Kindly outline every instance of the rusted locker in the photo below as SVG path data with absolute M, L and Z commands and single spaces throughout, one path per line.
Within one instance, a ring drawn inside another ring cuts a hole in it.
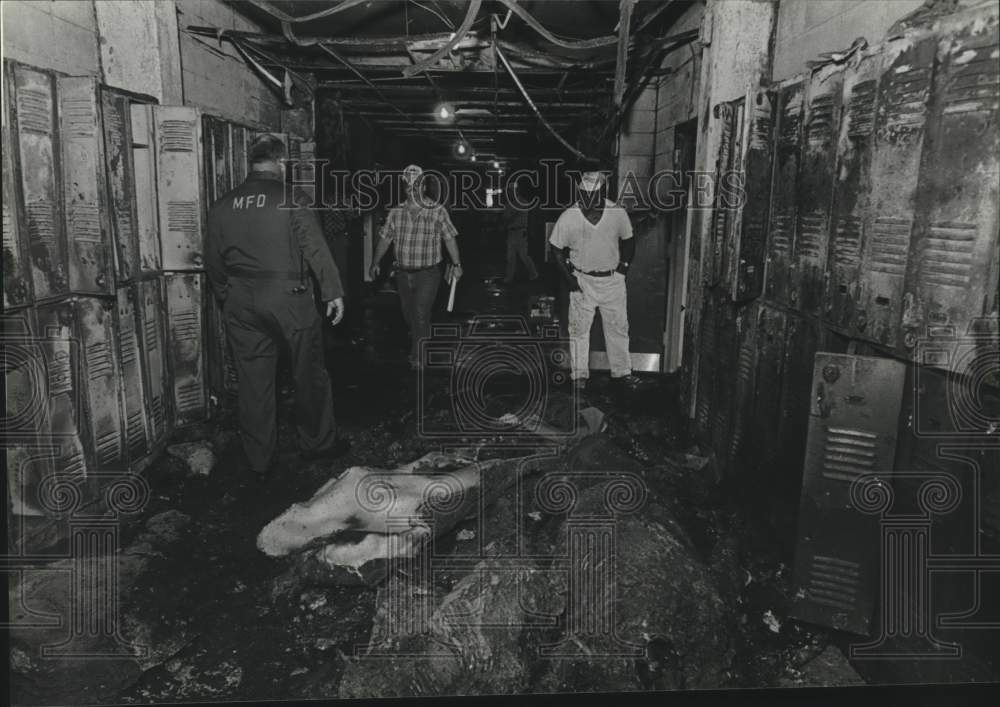
M 928 124 L 928 148 L 920 178 L 921 216 L 914 231 L 913 254 L 909 265 L 903 315 L 903 354 L 912 356 L 919 340 L 936 328 L 947 328 L 964 335 L 973 320 L 1000 311 L 998 296 L 998 252 L 1000 156 L 1000 132 L 996 129 L 1000 110 L 1000 33 L 995 16 L 990 22 L 978 18 L 953 35 L 942 37 L 938 46 L 939 67 L 935 75 L 933 108 Z
M 148 415 L 143 382 L 143 362 L 139 328 L 138 285 L 132 284 L 117 289 L 118 352 L 120 367 L 122 408 L 124 415 L 124 427 L 126 448 L 130 463 L 136 462 L 148 453 L 150 436 Z
M 248 154 L 249 138 L 250 132 L 248 128 L 234 124 L 232 126 L 232 138 L 231 142 L 232 154 L 231 162 L 232 168 L 232 177 L 231 188 L 238 186 L 245 180 L 248 172 Z
M 201 122 L 197 108 L 177 106 L 159 106 L 154 109 L 157 163 L 157 183 L 163 269 L 169 271 L 188 271 L 203 268 L 203 254 L 204 212 L 202 200 Z
M 770 208 L 768 248 L 765 294 L 770 301 L 786 305 L 791 303 L 791 281 L 794 276 L 793 248 L 797 218 L 797 184 L 800 160 L 804 86 L 803 81 L 799 80 L 780 87 L 777 94 L 777 120 L 775 136 L 775 150 Z
M 772 508 L 777 504 L 770 488 L 777 482 L 779 458 L 778 436 L 781 407 L 781 391 L 784 362 L 785 333 L 785 314 L 780 310 L 762 304 L 758 309 L 755 329 L 756 357 L 754 396 L 748 443 L 753 472 L 747 479 L 749 490 L 764 495 L 754 500 L 763 508 Z
M 231 402 L 237 391 L 237 377 L 234 359 L 228 341 L 221 303 L 215 298 L 210 289 L 206 296 L 208 300 L 208 326 L 209 336 L 207 349 L 208 355 L 208 373 L 209 387 L 212 393 L 224 406 Z
M 771 190 L 773 150 L 773 115 L 775 95 L 769 91 L 752 91 L 747 98 L 747 112 L 743 143 L 745 147 L 743 162 L 745 199 L 741 211 L 739 228 L 735 229 L 735 235 L 731 297 L 734 301 L 742 302 L 754 299 L 762 294 L 764 279 L 764 259 Z
M 816 355 L 812 378 L 811 403 L 809 408 L 807 454 L 803 470 L 794 578 L 796 590 L 790 614 L 795 618 L 863 635 L 869 633 L 880 577 L 880 517 L 853 508 L 850 490 L 852 482 L 863 474 L 885 472 L 890 475 L 894 465 L 896 438 L 906 365 L 891 359 L 821 353 Z
M 795 314 L 787 314 L 785 328 L 784 361 L 782 369 L 782 384 L 780 396 L 780 415 L 778 419 L 778 465 L 782 476 L 774 491 L 786 501 L 782 508 L 794 509 L 800 492 L 799 476 L 805 454 L 812 374 L 812 363 L 819 347 L 820 331 L 814 320 Z
M 715 334 L 717 363 L 711 374 L 713 378 L 711 425 L 710 436 L 712 449 L 720 466 L 724 468 L 727 474 L 731 472 L 730 465 L 733 440 L 733 420 L 736 407 L 736 400 L 733 394 L 736 383 L 740 353 L 737 332 L 737 319 L 736 306 L 729 299 L 725 292 L 720 292 L 715 295 L 717 314 L 715 320 L 716 330 Z
M 7 312 L 0 316 L 0 358 L 3 368 L 6 405 L 0 435 L 5 455 L 9 508 L 14 516 L 41 516 L 45 513 L 37 497 L 41 481 L 52 472 L 51 460 L 44 450 L 46 444 L 51 443 L 48 410 L 46 358 L 41 340 L 37 333 L 33 309 L 27 308 L 14 313 Z M 8 525 L 9 532 L 17 530 Z
M 821 314 L 829 239 L 830 213 L 835 177 L 836 152 L 842 101 L 843 67 L 832 64 L 814 71 L 806 87 L 802 153 L 797 187 L 798 193 L 796 237 L 794 243 L 795 269 L 790 294 L 791 301 L 799 310 L 814 316 Z
M 854 317 L 854 335 L 894 349 L 898 345 L 903 304 L 904 282 L 918 197 L 917 187 L 927 108 L 937 42 L 932 35 L 918 36 L 888 43 L 883 53 L 872 147 L 868 211 L 865 220 L 865 237 L 857 311 Z
M 757 348 L 756 327 L 760 309 L 759 305 L 755 303 L 749 305 L 741 306 L 736 310 L 735 329 L 735 340 L 737 347 L 737 356 L 734 379 L 731 385 L 722 386 L 721 395 L 731 397 L 733 407 L 731 431 L 728 447 L 728 467 L 735 478 L 742 482 L 752 469 L 748 439 L 753 427 L 754 390 Z M 723 332 L 723 335 L 733 337 L 733 332 Z
M 702 304 L 702 312 L 699 324 L 696 400 L 696 411 L 695 418 L 697 434 L 706 445 L 710 444 L 713 413 L 713 406 L 715 402 L 715 380 L 719 373 L 719 364 L 717 348 L 718 320 L 721 314 L 713 291 L 706 288 Z
M 139 274 L 140 252 L 134 197 L 134 170 L 130 131 L 131 116 L 130 111 L 130 98 L 103 86 L 101 90 L 102 120 L 104 135 L 104 149 L 110 196 L 111 218 L 114 246 L 115 270 L 118 282 L 130 281 Z
M 36 300 L 50 299 L 65 294 L 69 290 L 62 211 L 59 204 L 62 195 L 59 185 L 59 166 L 54 89 L 52 75 L 18 64 L 13 64 L 15 118 L 18 138 L 17 165 L 25 213 L 26 232 L 31 264 L 33 291 Z
M 205 420 L 207 416 L 204 350 L 205 332 L 203 292 L 203 275 L 193 273 L 173 273 L 164 276 L 167 302 L 169 341 L 168 358 L 173 379 L 173 407 L 176 425 L 183 426 Z
M 141 277 L 160 272 L 162 268 L 157 199 L 157 186 L 153 111 L 155 106 L 133 102 L 130 106 L 132 148 L 131 152 L 134 181 L 135 224 L 138 253 L 138 269 Z
M 840 126 L 837 162 L 837 178 L 834 183 L 831 242 L 827 262 L 827 289 L 824 299 L 823 318 L 831 326 L 844 333 L 856 332 L 853 324 L 859 293 L 859 282 L 861 274 L 861 257 L 867 228 L 871 226 L 870 192 L 871 188 L 871 157 L 875 110 L 878 93 L 878 80 L 883 61 L 880 49 L 874 53 L 859 54 L 856 62 L 846 69 L 843 84 L 843 119 Z
M 88 468 L 82 441 L 85 379 L 83 375 L 83 358 L 78 331 L 76 309 L 72 301 L 61 301 L 36 306 L 37 334 L 43 354 L 47 377 L 46 388 L 50 439 L 56 450 L 52 456 L 52 469 L 61 474 L 85 477 Z
M 87 413 L 88 451 L 92 468 L 101 470 L 122 468 L 126 463 L 124 430 L 122 420 L 119 364 L 116 343 L 118 335 L 115 319 L 115 300 L 80 297 L 75 300 L 76 317 L 83 356 L 83 396 Z
M 137 286 L 139 300 L 138 309 L 141 337 L 141 352 L 143 360 L 143 374 L 144 396 L 148 404 L 150 444 L 154 445 L 165 438 L 171 427 L 172 392 L 165 355 L 165 314 L 166 310 L 162 288 L 162 278 L 158 277 L 140 281 Z
M 232 150 L 229 124 L 221 119 L 205 115 L 202 126 L 206 197 L 209 205 L 229 191 L 232 178 L 231 170 Z
M 721 281 L 723 268 L 723 254 L 727 241 L 727 237 L 733 221 L 733 211 L 729 206 L 727 197 L 728 178 L 733 166 L 733 156 L 738 150 L 738 132 L 737 125 L 742 108 L 735 102 L 727 102 L 716 105 L 714 109 L 714 116 L 719 125 L 719 138 L 717 158 L 715 166 L 715 191 L 713 199 L 712 224 L 709 241 L 706 245 L 705 255 L 706 259 L 703 269 L 703 282 L 705 286 L 715 286 Z
M 30 305 L 31 295 L 28 262 L 26 257 L 27 249 L 23 239 L 24 231 L 20 206 L 21 201 L 15 176 L 11 119 L 8 115 L 8 101 L 4 101 L 2 108 L 2 212 L 3 276 L 4 310 Z M 3 77 L 5 95 L 11 95 L 6 71 Z
M 108 294 L 114 291 L 115 282 L 110 255 L 110 226 L 108 222 L 102 132 L 100 124 L 97 83 L 93 77 L 73 77 L 59 76 L 55 82 L 58 96 L 64 214 L 67 239 L 70 291 L 83 294 Z

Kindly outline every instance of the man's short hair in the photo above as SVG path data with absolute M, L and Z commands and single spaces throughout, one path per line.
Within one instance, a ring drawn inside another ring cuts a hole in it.
M 249 158 L 251 163 L 255 163 L 269 161 L 279 161 L 286 157 L 286 148 L 284 142 L 279 138 L 273 135 L 267 134 L 263 134 L 254 139 L 250 147 Z

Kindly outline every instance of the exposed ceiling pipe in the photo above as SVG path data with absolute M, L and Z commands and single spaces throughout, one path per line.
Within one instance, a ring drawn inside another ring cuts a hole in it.
M 459 27 L 448 42 L 426 59 L 402 70 L 403 76 L 408 77 L 427 70 L 435 65 L 438 60 L 450 52 L 465 36 L 471 27 L 481 6 L 482 0 L 470 0 L 466 15 Z
M 540 35 L 553 44 L 568 49 L 592 49 L 615 45 L 618 41 L 617 36 L 607 36 L 584 40 L 565 40 L 553 34 L 543 26 L 514 0 L 500 0 L 500 2 L 516 14 Z
M 496 53 L 514 82 L 529 105 L 542 123 L 546 128 L 559 142 L 576 156 L 582 159 L 586 157 L 583 153 L 563 138 L 545 118 L 541 113 L 523 86 L 501 50 L 496 46 Z
M 388 100 L 377 85 L 372 82 L 350 62 L 341 56 L 334 49 L 319 44 L 320 49 L 327 53 L 336 60 L 346 67 L 367 85 L 374 89 L 376 94 L 383 103 L 393 109 L 412 123 L 411 117 L 396 105 Z
M 334 7 L 307 15 L 297 16 L 290 15 L 275 7 L 265 0 L 246 0 L 252 5 L 272 16 L 284 22 L 297 23 L 307 22 L 329 16 L 351 8 L 360 5 L 370 2 L 370 0 L 343 0 Z
M 614 91 L 614 101 L 615 109 L 620 111 L 625 90 L 625 83 L 629 44 L 629 40 L 632 12 L 636 0 L 620 0 L 620 11 L 618 45 Z

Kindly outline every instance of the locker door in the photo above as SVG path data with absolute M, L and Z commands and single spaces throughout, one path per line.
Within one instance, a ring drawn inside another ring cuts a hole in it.
M 134 171 L 135 199 L 135 224 L 138 253 L 138 266 L 141 274 L 146 275 L 160 272 L 162 268 L 158 215 L 154 124 L 153 115 L 154 106 L 135 103 L 130 105 L 132 147 L 131 152 Z
M 197 109 L 188 107 L 160 106 L 154 109 L 157 163 L 158 197 L 163 269 L 170 271 L 186 271 L 200 269 L 203 265 L 204 211 L 202 201 L 201 120 Z
M 754 468 L 752 488 L 766 495 L 762 500 L 770 505 L 774 503 L 773 495 L 770 491 L 777 479 L 776 471 L 779 462 L 778 435 L 781 406 L 780 394 L 784 361 L 785 327 L 785 314 L 779 310 L 762 305 L 758 311 L 755 334 L 756 338 L 757 362 L 755 373 L 755 388 L 750 439 L 753 452 L 751 456 Z
M 82 297 L 76 300 L 78 330 L 83 352 L 84 399 L 88 418 L 89 450 L 92 466 L 98 470 L 123 468 L 125 461 L 125 443 L 121 409 L 120 370 L 116 352 L 117 328 L 115 324 L 115 300 Z
M 18 138 L 18 160 L 27 231 L 27 241 L 31 259 L 32 279 L 35 298 L 39 300 L 57 297 L 67 292 L 69 287 L 62 213 L 60 208 L 59 169 L 56 138 L 56 121 L 53 80 L 49 74 L 14 64 L 14 100 Z
M 769 300 L 786 305 L 791 302 L 791 280 L 794 276 L 793 248 L 797 218 L 797 184 L 799 168 L 804 86 L 800 80 L 785 86 L 778 91 L 777 102 L 778 119 L 775 136 L 775 151 L 770 209 L 767 267 L 765 293 Z
M 709 243 L 706 244 L 706 261 L 703 271 L 703 283 L 710 287 L 718 284 L 722 278 L 723 260 L 723 252 L 726 246 L 728 233 L 733 221 L 733 212 L 724 201 L 724 182 L 733 166 L 733 155 L 738 150 L 737 143 L 739 116 L 742 112 L 741 103 L 729 102 L 715 105 L 714 116 L 719 124 L 720 135 L 715 170 L 715 192 L 713 200 L 712 223 Z
M 757 363 L 757 340 L 756 327 L 760 309 L 758 305 L 753 304 L 742 308 L 737 312 L 736 327 L 736 339 L 738 350 L 734 385 L 730 388 L 722 391 L 722 395 L 731 395 L 734 405 L 732 428 L 729 446 L 729 467 L 736 478 L 744 481 L 748 472 L 752 470 L 748 452 L 753 444 L 746 438 L 752 433 L 755 377 L 755 371 Z M 731 331 L 723 335 L 731 336 Z
M 140 328 L 141 330 L 142 355 L 144 363 L 144 394 L 149 406 L 149 430 L 151 443 L 155 444 L 163 440 L 169 430 L 172 393 L 165 358 L 165 339 L 164 316 L 165 310 L 160 278 L 138 282 Z
M 38 498 L 39 483 L 52 472 L 51 461 L 39 447 L 50 442 L 50 433 L 47 388 L 46 358 L 35 322 L 34 310 L 30 308 L 0 316 L 0 359 L 3 369 L 6 406 L 0 434 L 4 450 L 10 509 L 14 516 L 44 516 Z M 17 529 L 9 522 L 8 530 L 12 539 Z
M 59 107 L 61 156 L 65 222 L 68 245 L 70 290 L 77 293 L 106 294 L 114 291 L 115 282 L 109 258 L 110 229 L 105 200 L 105 187 L 104 158 L 99 113 L 97 84 L 93 77 L 58 77 L 56 84 Z
M 719 373 L 719 365 L 717 336 L 718 330 L 717 319 L 720 315 L 718 303 L 713 291 L 706 290 L 702 306 L 702 312 L 699 324 L 696 401 L 696 429 L 699 436 L 706 445 L 709 443 L 712 425 L 713 407 L 715 400 L 715 381 Z
M 868 634 L 878 588 L 880 551 L 879 517 L 862 513 L 852 506 L 850 484 L 863 473 L 892 472 L 905 370 L 905 364 L 889 359 L 822 353 L 816 355 L 812 381 L 812 400 L 808 423 L 808 440 L 800 507 L 794 578 L 796 589 L 791 615 L 798 619 L 864 635 Z
M 750 94 L 747 99 L 747 112 L 743 143 L 745 147 L 744 166 L 745 202 L 742 208 L 739 228 L 735 229 L 735 255 L 732 266 L 735 271 L 731 277 L 732 286 L 732 300 L 741 302 L 754 299 L 762 294 L 764 278 L 764 260 L 771 188 L 773 148 L 772 126 L 775 95 L 768 91 L 758 91 Z
M 834 184 L 832 212 L 833 225 L 828 263 L 827 292 L 825 297 L 824 320 L 843 333 L 850 334 L 858 331 L 854 320 L 858 304 L 861 256 L 872 212 L 870 206 L 872 137 L 879 76 L 883 58 L 880 50 L 876 53 L 860 56 L 857 65 L 845 70 L 843 90 L 844 115 L 840 128 L 837 163 L 838 178 Z
M 36 306 L 38 330 L 47 374 L 47 400 L 50 440 L 59 448 L 52 463 L 53 470 L 65 475 L 86 477 L 87 467 L 81 436 L 84 382 L 82 371 L 83 354 L 77 329 L 75 308 L 71 302 L 59 302 Z
M 176 424 L 182 426 L 202 421 L 207 417 L 204 352 L 205 330 L 203 318 L 203 276 L 198 273 L 165 275 L 170 341 L 169 355 L 170 367 L 173 378 L 173 406 Z
M 142 377 L 142 353 L 138 325 L 138 313 L 137 309 L 138 289 L 136 285 L 130 285 L 117 289 L 118 350 L 121 372 L 122 407 L 124 412 L 126 446 L 130 463 L 143 458 L 149 450 L 149 431 L 147 410 Z
M 815 71 L 806 88 L 803 145 L 798 183 L 797 227 L 794 245 L 795 262 L 794 279 L 790 294 L 792 302 L 803 312 L 815 316 L 821 313 L 829 238 L 831 200 L 835 178 L 834 172 L 841 108 L 843 77 L 844 71 L 842 66 L 831 65 Z
M 234 361 L 227 337 L 221 304 L 209 290 L 206 296 L 208 300 L 208 328 L 210 336 L 208 350 L 209 386 L 213 394 L 221 401 L 225 401 L 235 396 L 237 389 L 237 375 Z
M 4 101 L 2 108 L 2 211 L 3 277 L 4 309 L 25 306 L 31 303 L 31 294 L 28 262 L 26 257 L 27 249 L 23 240 L 24 231 L 21 211 L 19 207 L 21 200 L 15 179 L 12 132 L 13 128 L 8 111 L 8 101 Z M 10 95 L 10 85 L 6 71 L 3 77 L 5 95 Z
M 963 335 L 975 318 L 1000 311 L 998 299 L 998 209 L 1000 170 L 1000 133 L 996 127 L 1000 111 L 1000 34 L 995 23 L 975 21 L 953 36 L 941 39 L 937 56 L 943 60 L 935 78 L 933 111 L 928 124 L 929 148 L 920 177 L 921 205 L 927 207 L 926 218 L 920 218 L 914 233 L 913 256 L 910 260 L 903 317 L 905 354 L 912 356 L 918 339 L 927 337 L 929 328 L 947 327 Z
M 114 252 L 117 280 L 123 282 L 132 280 L 139 273 L 140 251 L 136 219 L 136 206 L 134 200 L 134 186 L 135 182 L 130 132 L 130 102 L 127 97 L 102 87 L 101 95 L 102 105 L 102 122 L 104 130 L 104 148 L 110 195 L 114 244 Z
M 232 180 L 230 188 L 234 188 L 242 183 L 246 178 L 248 170 L 248 163 L 249 129 L 245 127 L 233 124 L 232 127 L 232 139 L 231 143 L 232 151 L 232 156 L 231 160 L 232 168 Z
M 203 119 L 203 125 L 205 180 L 206 195 L 209 205 L 229 191 L 232 178 L 230 166 L 232 155 L 232 150 L 229 124 L 221 119 L 205 115 Z
M 918 196 L 917 182 L 921 160 L 927 105 L 937 45 L 933 36 L 889 44 L 886 48 L 879 86 L 871 160 L 869 212 L 865 220 L 865 241 L 854 335 L 893 348 L 899 344 L 899 330 L 903 307 L 904 281 Z

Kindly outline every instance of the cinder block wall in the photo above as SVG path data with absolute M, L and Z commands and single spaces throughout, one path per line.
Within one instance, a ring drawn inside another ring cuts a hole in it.
M 57 0 L 49 2 L 31 2 L 23 0 L 11 0 L 0 3 L 0 14 L 3 24 L 3 57 L 46 69 L 79 75 L 101 73 L 96 18 L 93 2 L 77 0 Z
M 233 8 L 220 0 L 176 0 L 180 37 L 185 103 L 227 119 L 256 127 L 277 130 L 281 123 L 281 102 L 279 96 L 254 69 L 250 68 L 231 44 L 189 34 L 184 29 L 189 26 L 206 26 L 228 30 L 259 32 L 263 29 L 236 13 Z

